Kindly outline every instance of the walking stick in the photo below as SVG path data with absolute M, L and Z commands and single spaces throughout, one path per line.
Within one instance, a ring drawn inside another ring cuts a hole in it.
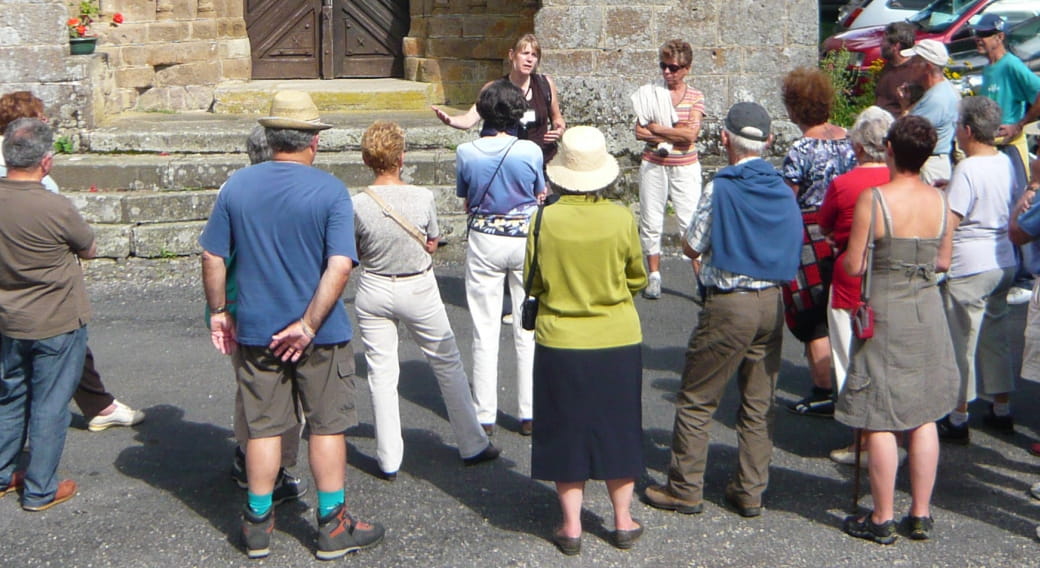
M 851 512 L 855 515 L 858 511 L 858 502 L 860 493 L 861 473 L 861 429 L 853 429 L 855 440 L 854 439 L 855 457 L 855 468 L 852 501 L 852 508 Z

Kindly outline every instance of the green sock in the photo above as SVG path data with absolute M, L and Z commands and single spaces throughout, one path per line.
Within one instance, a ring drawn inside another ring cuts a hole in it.
M 262 495 L 258 495 L 248 491 L 248 505 L 252 512 L 259 516 L 265 516 L 272 507 L 272 499 L 273 493 L 269 493 Z
M 340 505 L 344 503 L 345 499 L 345 494 L 343 489 L 339 489 L 341 490 L 330 492 L 317 491 L 318 503 L 318 510 L 319 516 L 323 517 L 334 511 Z

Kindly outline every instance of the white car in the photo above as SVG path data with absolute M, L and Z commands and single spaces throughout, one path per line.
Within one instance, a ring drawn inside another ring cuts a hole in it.
M 839 10 L 837 22 L 843 28 L 847 30 L 873 26 L 881 26 L 906 19 L 929 5 L 934 0 L 852 0 Z

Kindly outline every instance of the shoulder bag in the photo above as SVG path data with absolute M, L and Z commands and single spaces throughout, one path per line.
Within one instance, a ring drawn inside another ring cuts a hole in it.
M 537 212 L 533 230 L 534 242 L 532 258 L 529 272 L 524 287 L 525 299 L 522 305 L 521 316 L 521 324 L 523 329 L 528 330 L 534 330 L 539 304 L 538 298 L 531 296 L 531 289 L 535 272 L 538 268 L 537 256 L 538 252 L 538 240 L 544 207 L 544 205 L 539 207 Z
M 380 208 L 385 216 L 389 217 L 393 220 L 410 236 L 416 241 L 426 250 L 427 237 L 424 232 L 397 212 L 385 201 L 369 186 L 364 191 Z
M 870 291 L 870 282 L 872 271 L 872 265 L 874 242 L 875 207 L 877 202 L 876 195 L 876 188 L 872 188 L 871 210 L 867 244 L 864 251 L 865 272 L 861 281 L 861 296 L 858 304 L 851 314 L 852 329 L 857 339 L 864 340 L 872 338 L 874 334 L 874 312 L 869 303 Z

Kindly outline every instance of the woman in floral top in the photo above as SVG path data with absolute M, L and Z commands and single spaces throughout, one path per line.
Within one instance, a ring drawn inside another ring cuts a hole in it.
M 833 250 L 820 231 L 817 216 L 826 190 L 832 179 L 852 169 L 857 161 L 845 129 L 828 122 L 835 91 L 824 73 L 817 69 L 799 68 L 788 74 L 783 82 L 783 99 L 790 119 L 799 127 L 803 136 L 793 144 L 783 162 L 782 175 L 795 192 L 802 212 L 804 227 L 802 265 L 795 280 L 783 288 L 787 323 L 794 336 L 804 343 L 813 385 L 811 395 L 787 408 L 797 414 L 831 416 L 834 410 L 830 344 L 827 323 L 827 299 L 834 262 Z

